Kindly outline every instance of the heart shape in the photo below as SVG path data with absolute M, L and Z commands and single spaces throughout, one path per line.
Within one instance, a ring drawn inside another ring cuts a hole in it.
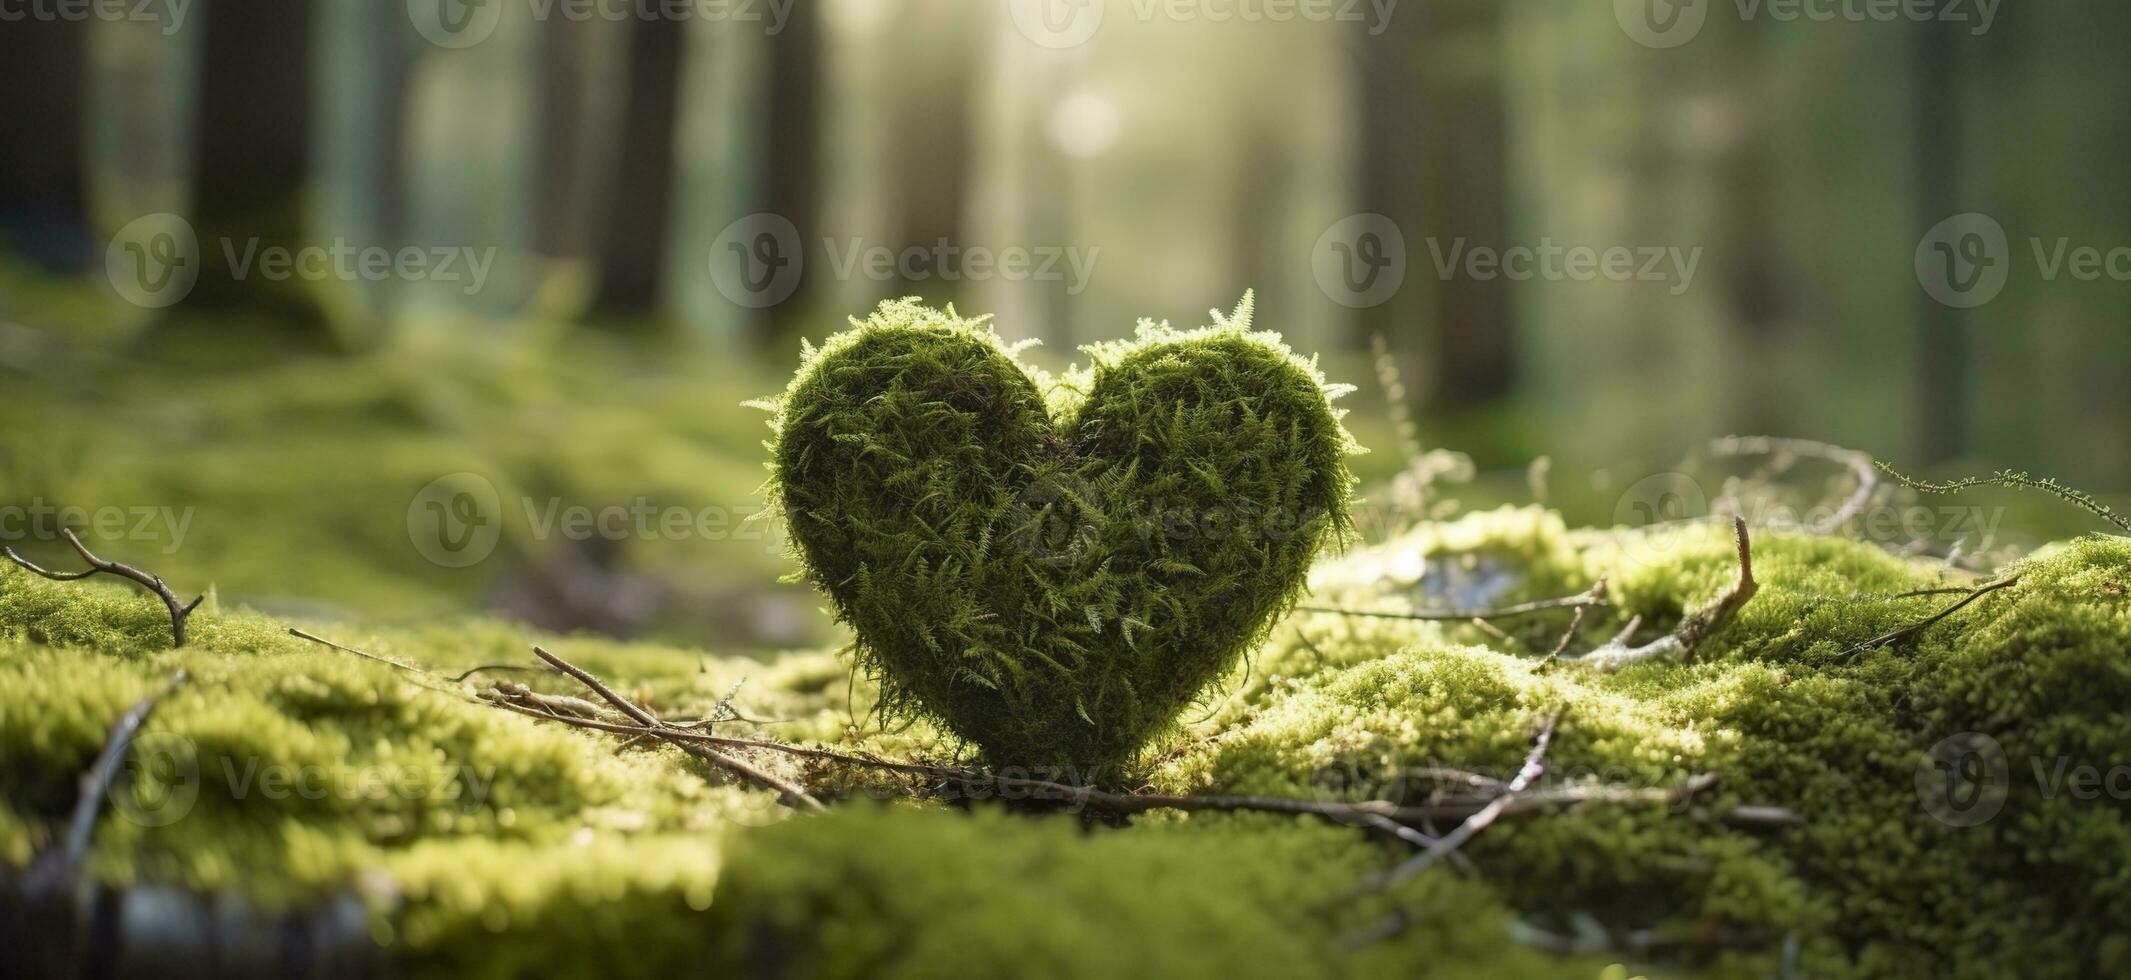
M 784 514 L 806 571 L 856 633 L 857 661 L 881 682 L 884 715 L 923 713 L 981 749 L 991 764 L 1086 780 L 1114 779 L 1147 740 L 1165 729 L 1292 605 L 1321 546 L 1349 538 L 1347 454 L 1358 450 L 1329 401 L 1342 393 L 1271 333 L 1249 331 L 1251 296 L 1231 315 L 1189 332 L 1142 320 L 1137 341 L 1090 345 L 1092 366 L 1055 378 L 1020 364 L 984 318 L 965 319 L 906 300 L 893 301 L 813 351 L 774 410 L 770 493 Z

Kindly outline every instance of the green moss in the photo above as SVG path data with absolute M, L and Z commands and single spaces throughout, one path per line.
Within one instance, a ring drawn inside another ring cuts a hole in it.
M 776 408 L 772 488 L 792 528 L 805 569 L 856 631 L 859 661 L 880 681 L 889 714 L 923 713 L 980 747 L 993 763 L 1109 780 L 1291 605 L 1320 546 L 1346 537 L 1349 478 L 1342 459 L 1353 449 L 1320 375 L 1270 334 L 1249 332 L 1249 298 L 1232 319 L 1192 332 L 1143 323 L 1137 341 L 1090 347 L 1092 370 L 1057 381 L 1029 372 L 984 322 L 894 301 L 811 355 Z
M 803 587 L 775 583 L 785 567 L 774 528 L 759 519 L 760 430 L 732 404 L 754 390 L 752 363 L 731 353 L 640 349 L 599 331 L 438 330 L 412 347 L 359 356 L 322 356 L 289 333 L 215 318 L 211 323 L 165 322 L 123 357 L 94 357 L 43 333 L 13 345 L 34 355 L 0 370 L 0 539 L 38 561 L 73 569 L 77 561 L 58 534 L 58 508 L 75 508 L 70 522 L 101 555 L 153 570 L 181 590 L 217 590 L 228 599 L 289 614 L 408 621 L 484 608 L 540 609 L 541 589 L 563 579 L 613 590 L 622 599 L 583 605 L 629 612 L 607 628 L 639 635 L 724 635 L 749 627 L 778 646 L 825 640 L 830 628 Z M 410 539 L 410 507 L 428 483 L 460 472 L 476 474 L 496 487 L 500 536 L 493 554 L 467 568 L 438 566 Z M 623 533 L 589 540 L 564 528 L 550 509 L 653 508 L 691 518 L 678 534 L 628 518 Z
M 1419 881 L 1387 897 L 1356 899 L 1345 893 L 1378 862 L 1378 850 L 1346 828 L 1256 816 L 1205 818 L 1122 833 L 1083 832 L 1069 821 L 925 813 L 856 804 L 820 820 L 794 821 L 738 840 L 716 899 L 718 968 L 739 975 L 829 977 L 997 976 L 1310 977 L 1356 975 L 1494 976 L 1595 974 L 1599 964 L 1564 964 L 1500 941 L 1507 913 L 1480 885 L 1449 877 Z M 1337 940 L 1384 915 L 1395 904 L 1429 910 L 1412 942 L 1356 956 L 1339 952 Z
M 1185 975 L 1594 975 L 1610 961 L 1711 976 L 1769 976 L 1792 954 L 1799 976 L 2077 976 L 2125 970 L 2131 949 L 2114 934 L 2131 909 L 2126 802 L 2107 780 L 2131 741 L 2131 541 L 2099 537 L 2067 542 L 2006 570 L 2019 585 L 1983 597 L 1908 641 L 1866 651 L 1859 643 L 1937 612 L 1959 596 L 1897 594 L 1945 584 L 1941 569 L 1839 541 L 1761 532 L 1753 542 L 1761 592 L 1688 663 L 1651 663 L 1608 675 L 1535 663 L 1566 621 L 1557 613 L 1498 637 L 1468 625 L 1293 613 L 1147 753 L 1141 778 L 1158 790 L 1424 801 L 1441 788 L 1409 769 L 1445 765 L 1506 777 L 1523 761 L 1536 718 L 1566 706 L 1541 787 L 1672 788 L 1696 773 L 1717 774 L 1716 788 L 1683 806 L 1621 802 L 1507 817 L 1465 847 L 1477 875 L 1445 864 L 1381 898 L 1350 899 L 1351 883 L 1411 852 L 1350 827 L 1276 816 L 1153 813 L 1116 828 L 1059 815 L 956 814 L 938 803 L 877 806 L 855 799 L 804 820 L 669 749 L 616 751 L 616 740 L 541 724 L 469 700 L 474 687 L 443 684 L 291 639 L 269 618 L 208 607 L 195 618 L 195 644 L 170 652 L 161 604 L 118 582 L 53 583 L 0 567 L 0 862 L 18 869 L 58 835 L 83 770 L 115 717 L 180 665 L 195 678 L 157 711 L 135 753 L 140 779 L 123 789 L 98 828 L 90 871 L 106 882 L 175 884 L 290 909 L 353 891 L 370 911 L 370 932 L 413 974 L 606 973 L 626 945 L 630 972 L 1052 976 L 1107 973 L 1124 964 Z M 1590 616 L 1585 644 L 1642 614 L 1645 639 L 1723 592 L 1737 568 L 1724 528 L 1682 527 L 1663 537 L 1568 530 L 1543 512 L 1516 509 L 1431 527 L 1317 567 L 1315 602 L 1383 609 L 1421 600 L 1445 569 L 1511 569 L 1504 601 L 1577 590 L 1605 574 L 1621 606 Z M 799 651 L 767 664 L 673 647 L 534 635 L 507 623 L 471 621 L 410 628 L 309 625 L 376 654 L 452 672 L 483 663 L 525 663 L 525 644 L 543 641 L 677 718 L 703 715 L 744 680 L 734 705 L 765 724 L 727 727 L 896 756 L 946 757 L 957 740 L 929 724 L 879 731 L 875 688 L 828 651 Z M 1931 762 L 1949 741 L 2002 754 L 2002 802 L 1988 820 L 1943 822 L 1927 810 L 1950 790 Z M 1641 951 L 1583 960 L 1536 953 L 1512 929 L 1574 935 L 1596 929 Z M 757 759 L 834 797 L 885 787 L 766 755 Z M 342 776 L 323 796 L 264 792 L 268 768 Z M 1397 908 L 1413 923 L 1400 938 L 1347 953 L 1340 940 Z M 1739 826 L 1725 817 L 1743 803 L 1803 813 L 1801 827 Z M 359 792 L 361 773 L 439 775 L 417 794 Z M 579 693 L 561 678 L 511 675 L 553 692 Z M 191 788 L 182 820 L 160 817 Z

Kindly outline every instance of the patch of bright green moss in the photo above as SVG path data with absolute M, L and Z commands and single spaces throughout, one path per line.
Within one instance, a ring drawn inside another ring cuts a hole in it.
M 1688 663 L 1648 663 L 1608 675 L 1538 663 L 1567 614 L 1503 623 L 1508 639 L 1470 625 L 1295 612 L 1149 752 L 1140 778 L 1158 790 L 1424 802 L 1440 787 L 1410 768 L 1452 766 L 1506 779 L 1524 759 L 1536 719 L 1565 707 L 1540 788 L 1666 789 L 1714 773 L 1716 788 L 1676 807 L 1650 800 L 1508 816 L 1463 848 L 1473 870 L 1445 863 L 1381 898 L 1348 898 L 1352 883 L 1412 852 L 1352 827 L 1275 816 L 1151 813 L 1118 828 L 1061 814 L 952 813 L 939 804 L 844 804 L 802 820 L 671 749 L 616 751 L 617 739 L 549 726 L 469 700 L 482 675 L 458 688 L 292 639 L 264 616 L 203 608 L 186 651 L 167 651 L 167 618 L 156 601 L 116 582 L 52 583 L 0 568 L 0 860 L 17 868 L 54 838 L 109 723 L 179 665 L 195 677 L 150 720 L 136 760 L 144 774 L 102 818 L 90 870 L 105 881 L 178 883 L 284 908 L 353 889 L 372 911 L 371 933 L 416 973 L 604 972 L 626 946 L 631 969 L 664 976 L 713 968 L 815 975 L 1097 975 L 1127 964 L 1187 975 L 1595 975 L 1607 962 L 1704 975 L 1867 976 L 2090 976 L 2131 966 L 2116 926 L 2131 913 L 2126 800 L 2106 782 L 2131 740 L 2131 542 L 2106 536 L 2069 541 L 2006 570 L 2020 581 L 1883 650 L 1857 647 L 1960 598 L 1900 593 L 1949 584 L 1946 572 L 1842 542 L 1763 532 L 1753 542 L 1760 593 Z M 1320 565 L 1311 604 L 1393 609 L 1427 595 L 1426 576 L 1453 567 L 1518 569 L 1501 602 L 1577 591 L 1604 574 L 1619 605 L 1589 615 L 1579 648 L 1601 641 L 1638 613 L 1645 641 L 1728 589 L 1737 564 L 1726 529 L 1700 526 L 1642 535 L 1572 531 L 1529 509 L 1478 515 Z M 897 756 L 944 758 L 958 743 L 926 724 L 882 732 L 875 689 L 830 652 L 796 652 L 766 664 L 673 647 L 533 635 L 496 621 L 413 627 L 313 626 L 339 641 L 444 672 L 525 660 L 525 644 L 541 641 L 674 717 L 702 716 L 741 683 L 732 705 L 762 723 L 720 727 Z M 346 792 L 272 799 L 231 785 L 248 761 L 298 770 L 463 773 L 413 797 Z M 2002 800 L 1987 820 L 1942 822 L 1926 806 L 1955 800 L 1931 753 L 1981 738 L 2003 756 Z M 1597 930 L 1638 949 L 1591 959 L 1555 959 L 1515 937 Z M 761 756 L 830 797 L 886 786 Z M 1397 908 L 1413 922 L 1399 938 L 1347 953 L 1340 940 Z M 1740 825 L 1726 818 L 1740 805 L 1780 807 L 1805 816 L 1801 826 Z M 187 771 L 197 792 L 183 819 L 153 825 Z M 510 675 L 553 693 L 582 694 L 563 678 Z

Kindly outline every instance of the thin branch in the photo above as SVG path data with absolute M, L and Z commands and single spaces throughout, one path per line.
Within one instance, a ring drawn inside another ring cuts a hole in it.
M 1555 646 L 1541 661 L 1539 666 L 1543 667 L 1559 659 L 1580 632 L 1585 616 L 1585 609 L 1579 606 L 1575 611 L 1571 622 Z
M 2001 486 L 2039 490 L 2065 500 L 2112 524 L 2120 531 L 2131 533 L 2131 521 L 2087 493 L 2064 485 L 2051 478 L 2035 478 L 2022 471 L 2002 470 L 1989 477 L 1969 477 L 1943 482 L 1922 480 L 1905 475 L 1885 462 L 1876 461 L 1876 466 L 1905 487 L 1925 493 L 1946 494 L 1983 486 Z
M 1713 441 L 1709 448 L 1713 455 L 1727 457 L 1786 454 L 1819 458 L 1846 467 L 1856 477 L 1857 487 L 1836 511 L 1807 529 L 1814 534 L 1833 533 L 1861 514 L 1878 487 L 1879 475 L 1869 454 L 1818 441 L 1801 439 L 1743 436 L 1732 436 Z
M 86 855 L 104 802 L 112 790 L 127 752 L 158 703 L 188 681 L 187 672 L 179 668 L 160 686 L 135 704 L 112 725 L 102 748 L 89 769 L 79 779 L 79 793 L 66 836 L 60 847 L 48 854 L 37 870 L 36 889 L 62 889 L 71 881 Z
M 1579 663 L 1602 672 L 1610 672 L 1626 666 L 1674 656 L 1690 657 L 1704 639 L 1727 623 L 1759 589 L 1753 574 L 1750 536 L 1744 517 L 1735 517 L 1733 522 L 1740 576 L 1732 589 L 1709 606 L 1685 618 L 1674 632 L 1641 647 L 1628 647 L 1625 642 L 1634 624 L 1606 645 L 1580 656 L 1561 658 L 1566 662 Z
M 1590 589 L 1576 595 L 1539 600 L 1486 610 L 1456 610 L 1390 611 L 1360 610 L 1315 606 L 1299 606 L 1297 611 L 1378 618 L 1428 621 L 1481 620 L 1510 618 L 1551 610 L 1605 606 L 1609 605 L 1604 581 L 1600 580 Z
M 1380 891 L 1423 872 L 1440 860 L 1456 854 L 1458 849 L 1497 820 L 1544 772 L 1544 759 L 1562 713 L 1558 708 L 1546 718 L 1535 737 L 1533 746 L 1522 767 L 1501 793 L 1480 810 L 1467 817 L 1453 830 L 1391 870 L 1373 875 L 1363 881 L 1357 892 L 1370 893 Z M 1396 910 L 1371 926 L 1346 937 L 1343 945 L 1350 949 L 1394 937 L 1406 929 L 1411 920 L 1403 910 Z
M 540 673 L 539 669 L 528 666 L 511 664 L 487 664 L 473 667 L 448 679 L 456 683 L 462 683 L 476 673 L 495 671 L 503 671 L 533 673 Z
M 1025 794 L 1026 798 L 1063 802 L 1121 815 L 1157 810 L 1266 812 L 1320 817 L 1347 823 L 1369 823 L 1378 816 L 1403 824 L 1419 825 L 1432 820 L 1464 820 L 1505 796 L 1500 792 L 1421 805 L 1403 805 L 1380 800 L 1355 803 L 1258 796 L 1141 794 L 1115 792 L 1039 779 L 989 774 L 972 769 L 888 760 L 815 747 L 686 731 L 649 732 L 640 725 L 547 713 L 499 693 L 486 696 L 490 704 L 532 717 L 578 727 L 631 736 L 650 734 L 663 739 L 734 748 L 758 749 L 834 763 L 948 781 L 966 786 Z M 1593 785 L 1519 793 L 1499 806 L 1501 816 L 1593 803 L 1677 803 L 1715 786 L 1715 776 L 1700 773 L 1671 788 L 1631 789 Z
M 125 564 L 104 560 L 87 549 L 71 529 L 62 529 L 62 534 L 89 568 L 83 571 L 63 573 L 51 571 L 25 559 L 10 547 L 0 547 L 0 554 L 32 573 L 53 581 L 78 581 L 99 573 L 112 574 L 132 581 L 156 594 L 167 606 L 172 620 L 173 647 L 183 647 L 186 641 L 186 621 L 204 599 L 204 593 L 187 603 L 181 601 L 160 577 Z
M 1562 713 L 1558 708 L 1546 718 L 1534 739 L 1533 746 L 1522 767 L 1501 793 L 1490 800 L 1480 809 L 1464 819 L 1459 826 L 1439 839 L 1435 844 L 1389 871 L 1367 879 L 1362 888 L 1367 891 L 1378 891 L 1403 881 L 1425 870 L 1488 827 L 1544 773 L 1544 759 Z
M 639 706 L 615 692 L 593 675 L 536 645 L 532 651 L 545 662 L 577 680 L 637 723 L 648 734 L 666 740 L 686 752 L 743 778 L 780 793 L 785 800 L 794 806 L 819 811 L 826 807 L 800 787 L 739 758 L 678 736 L 694 734 L 664 723 Z
M 2013 576 L 1964 591 L 1966 596 L 1923 620 L 1889 632 L 1859 644 L 1845 651 L 1843 656 L 1850 656 L 1863 651 L 1882 648 L 1910 638 L 1922 632 L 1987 594 L 2014 586 L 2019 582 L 2019 576 Z
M 290 627 L 287 632 L 295 637 L 324 645 L 333 649 L 394 667 L 401 670 L 424 675 L 431 674 L 427 670 L 362 651 L 310 633 L 301 629 Z

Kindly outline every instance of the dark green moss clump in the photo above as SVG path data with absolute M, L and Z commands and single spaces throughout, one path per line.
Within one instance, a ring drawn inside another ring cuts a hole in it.
M 983 320 L 965 320 L 906 301 L 889 303 L 811 356 L 777 407 L 773 491 L 785 511 L 807 571 L 858 635 L 857 657 L 882 683 L 884 709 L 926 714 L 981 748 L 992 763 L 1090 779 L 1110 779 L 1291 605 L 1320 546 L 1345 539 L 1350 482 L 1343 458 L 1353 449 L 1320 375 L 1270 334 L 1248 332 L 1248 304 L 1212 327 L 1187 332 L 1143 322 L 1137 341 L 1092 347 L 1093 369 L 1055 382 L 1020 365 Z

